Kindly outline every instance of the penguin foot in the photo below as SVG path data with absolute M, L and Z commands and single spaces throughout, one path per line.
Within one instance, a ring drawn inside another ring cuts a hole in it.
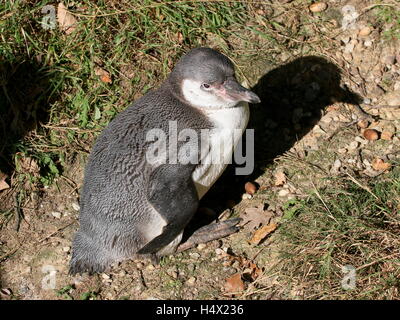
M 179 245 L 176 251 L 178 253 L 189 249 L 201 243 L 204 243 L 222 238 L 234 233 L 238 231 L 239 227 L 236 225 L 243 219 L 239 218 L 231 219 L 216 223 L 212 223 L 201 228 L 196 231 L 183 243 Z

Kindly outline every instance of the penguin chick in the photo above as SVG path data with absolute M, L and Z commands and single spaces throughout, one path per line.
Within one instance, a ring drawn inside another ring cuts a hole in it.
M 225 169 L 240 136 L 230 141 L 231 145 L 223 147 L 222 162 L 212 163 L 214 146 L 220 146 L 227 134 L 225 129 L 245 131 L 250 113 L 246 102 L 260 103 L 258 96 L 238 83 L 235 78 L 233 65 L 227 57 L 209 48 L 196 48 L 181 58 L 171 73 L 158 89 L 149 92 L 114 118 L 99 136 L 91 152 L 86 168 L 80 203 L 80 227 L 73 240 L 70 274 L 86 272 L 92 273 L 105 271 L 112 263 L 132 258 L 156 258 L 176 252 L 182 238 L 183 231 L 197 210 L 199 201 Z M 210 240 L 235 232 L 237 220 L 216 224 L 194 233 L 203 241 Z M 208 128 L 212 133 L 203 138 L 201 149 L 195 142 L 182 139 L 179 134 L 188 129 L 201 136 L 201 131 Z M 176 153 L 186 155 L 177 162 L 169 147 L 176 141 Z M 149 132 L 159 133 L 157 139 L 149 139 Z M 171 128 L 171 123 L 175 124 L 178 135 Z M 167 148 L 162 147 L 163 140 L 168 142 Z M 148 157 L 152 150 L 156 150 L 153 157 Z

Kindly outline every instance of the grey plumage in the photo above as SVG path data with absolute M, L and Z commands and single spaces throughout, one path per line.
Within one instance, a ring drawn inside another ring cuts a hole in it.
M 149 144 L 146 140 L 146 132 L 157 127 L 167 133 L 169 121 L 177 121 L 178 130 L 189 128 L 199 131 L 214 126 L 200 110 L 190 105 L 182 95 L 180 84 L 184 78 L 198 76 L 204 80 L 204 75 L 210 75 L 209 81 L 224 81 L 216 78 L 226 73 L 233 74 L 233 66 L 226 57 L 210 49 L 199 48 L 193 50 L 181 59 L 174 70 L 162 85 L 157 89 L 149 92 L 117 116 L 99 136 L 93 148 L 87 164 L 81 198 L 80 227 L 74 238 L 70 270 L 72 274 L 83 272 L 102 272 L 114 262 L 138 256 L 159 255 L 165 254 L 163 248 L 179 236 L 196 211 L 199 199 L 191 176 L 196 167 L 196 164 L 165 164 L 155 167 L 146 161 L 146 154 Z M 153 231 L 161 223 L 162 234 L 154 236 Z M 201 64 L 201 71 L 195 68 Z M 166 225 L 162 226 L 163 219 Z M 214 71 L 221 68 L 220 72 Z

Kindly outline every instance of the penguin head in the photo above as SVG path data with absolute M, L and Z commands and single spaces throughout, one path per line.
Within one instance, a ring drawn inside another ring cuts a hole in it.
M 240 102 L 260 103 L 260 99 L 256 94 L 238 83 L 235 77 L 234 67 L 231 61 L 224 55 L 210 48 L 202 48 L 193 49 L 179 60 L 171 74 L 170 79 L 177 91 L 178 96 L 188 104 L 198 108 L 210 108 L 217 109 L 234 107 Z

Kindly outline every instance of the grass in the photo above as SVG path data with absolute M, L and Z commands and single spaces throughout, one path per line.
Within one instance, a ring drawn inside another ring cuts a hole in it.
M 253 85 L 259 77 L 281 62 L 279 57 L 284 53 L 291 59 L 305 55 L 322 54 L 332 43 L 329 33 L 331 20 L 340 20 L 335 12 L 308 14 L 307 8 L 311 1 L 296 0 L 286 5 L 275 1 L 271 6 L 250 1 L 129 1 L 64 1 L 66 5 L 78 21 L 75 31 L 69 36 L 57 29 L 44 29 L 41 24 L 44 15 L 40 10 L 46 5 L 55 5 L 53 0 L 10 0 L 0 2 L 0 170 L 9 174 L 12 192 L 7 193 L 8 201 L 0 201 L 0 227 L 12 220 L 14 213 L 14 194 L 19 204 L 27 202 L 31 192 L 40 193 L 59 179 L 80 154 L 87 155 L 95 138 L 115 115 L 164 79 L 180 56 L 191 48 L 199 46 L 211 46 L 228 55 L 236 65 L 239 78 Z M 281 259 L 294 261 L 281 267 L 279 277 L 287 297 L 293 297 L 293 290 L 301 292 L 300 296 L 306 298 L 387 298 L 398 297 L 399 260 L 396 255 L 398 226 L 400 180 L 398 170 L 375 181 L 361 181 L 370 187 L 371 193 L 351 182 L 341 179 L 318 191 L 301 200 L 292 200 L 285 205 L 282 227 L 278 233 L 282 238 Z M 386 36 L 399 38 L 399 11 L 389 6 L 377 6 L 374 10 L 381 25 L 391 25 Z M 357 270 L 356 289 L 345 292 L 341 287 L 342 265 L 353 265 Z M 176 297 L 181 297 L 186 285 L 162 271 L 165 292 L 173 291 Z M 175 259 L 163 261 L 165 268 L 177 265 L 189 275 L 194 271 L 184 269 L 186 264 Z M 95 74 L 98 67 L 110 74 L 111 83 L 104 82 Z M 316 168 L 310 165 L 305 172 L 304 165 L 298 173 L 307 179 Z M 59 290 L 58 296 L 69 299 L 71 287 L 67 286 Z M 216 296 L 218 292 L 207 292 L 199 287 L 199 296 L 209 298 Z M 96 299 L 96 292 L 87 291 L 81 299 Z M 258 68 L 259 60 L 264 64 Z
M 280 253 L 282 259 L 292 263 L 281 266 L 280 280 L 287 284 L 287 293 L 290 297 L 290 290 L 296 288 L 300 293 L 297 297 L 312 299 L 391 299 L 398 297 L 400 286 L 400 268 L 399 249 L 400 241 L 398 235 L 400 228 L 400 170 L 398 169 L 374 181 L 365 181 L 359 182 L 364 188 L 349 180 L 336 178 L 330 187 L 319 191 L 320 197 L 314 193 L 304 200 L 293 201 L 284 208 L 286 220 L 282 225 L 279 234 L 282 245 Z M 344 275 L 341 268 L 347 265 L 353 266 L 356 270 L 356 285 L 354 290 L 344 290 L 341 285 Z

